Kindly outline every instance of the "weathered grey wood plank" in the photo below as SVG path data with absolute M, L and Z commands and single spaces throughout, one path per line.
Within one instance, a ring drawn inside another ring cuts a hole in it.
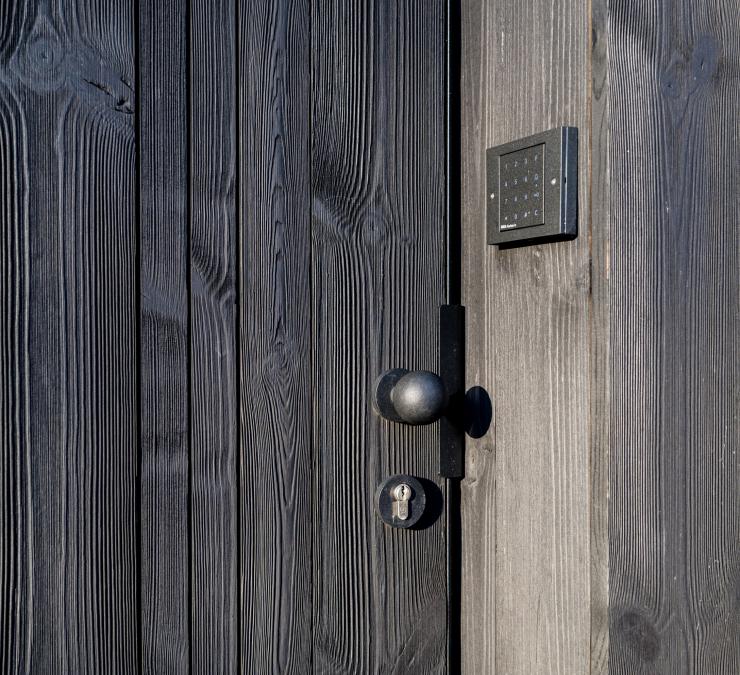
M 241 671 L 252 673 L 310 673 L 312 648 L 311 605 L 311 528 L 312 457 L 311 327 L 310 274 L 311 254 L 310 199 L 310 55 L 308 3 L 304 0 L 243 0 L 239 3 L 238 92 L 239 249 L 240 391 L 240 429 L 241 637 Z
M 140 535 L 141 547 L 141 610 L 142 668 L 143 673 L 188 672 L 190 663 L 189 522 L 189 366 L 189 286 L 191 263 L 189 254 L 187 80 L 189 70 L 187 6 L 184 0 L 142 0 L 139 4 L 139 79 L 140 251 L 141 491 Z
M 233 1 L 214 0 L 202 3 L 192 3 L 189 18 L 191 65 L 189 90 L 191 167 L 190 183 L 192 214 L 190 241 L 191 309 L 191 508 L 191 661 L 193 673 L 234 673 L 237 667 L 239 602 L 238 598 L 237 465 L 238 422 L 236 392 L 239 373 L 236 352 L 236 259 L 235 193 L 236 157 L 235 114 L 236 25 Z
M 445 3 L 346 2 L 338 0 L 312 3 L 312 265 L 314 433 L 315 476 L 313 574 L 314 673 L 445 673 L 445 542 L 442 519 L 426 530 L 412 532 L 388 529 L 374 514 L 373 497 L 377 484 L 388 474 L 407 472 L 434 480 L 437 468 L 437 430 L 433 427 L 409 429 L 382 421 L 371 413 L 370 394 L 374 379 L 388 366 L 437 369 L 438 306 L 444 302 Z
M 587 0 L 571 0 L 554 5 L 533 0 L 504 1 L 494 3 L 472 2 L 464 6 L 463 117 L 463 178 L 464 232 L 463 301 L 469 312 L 467 382 L 487 389 L 493 401 L 494 423 L 488 434 L 468 445 L 467 476 L 462 486 L 463 532 L 463 667 L 469 673 L 587 673 L 590 656 L 589 466 L 592 436 L 592 374 L 590 305 L 589 106 L 589 62 L 591 30 Z M 503 250 L 485 245 L 484 148 L 566 123 L 580 128 L 580 221 L 577 241 Z
M 737 452 L 740 439 L 740 291 L 739 140 L 740 100 L 737 77 L 740 67 L 740 8 L 733 0 L 679 0 L 675 2 L 610 3 L 609 40 L 611 117 L 611 303 L 613 378 L 610 520 L 610 668 L 612 673 L 740 673 L 740 615 L 737 596 L 740 585 L 740 457 Z
M 66 3 L 64 12 L 46 2 L 1 2 L 0 7 L 0 668 L 3 673 L 68 673 L 135 672 L 137 655 L 136 528 L 136 248 L 133 9 L 131 2 Z
M 495 398 L 493 336 L 487 337 L 494 328 L 494 318 L 490 305 L 485 218 L 485 156 L 487 99 L 489 94 L 485 63 L 488 46 L 486 15 L 488 3 L 480 1 L 462 3 L 461 26 L 461 151 L 462 293 L 466 311 L 466 379 L 469 390 L 476 385 L 486 391 L 479 396 Z M 466 476 L 461 485 L 462 605 L 461 618 L 461 665 L 463 673 L 495 673 L 497 637 L 496 608 L 496 476 L 495 427 L 486 428 L 485 415 L 476 432 L 466 439 Z
M 608 0 L 592 0 L 591 87 L 590 217 L 591 257 L 590 340 L 591 358 L 590 441 L 590 557 L 591 675 L 607 675 L 609 668 L 608 652 L 609 648 L 608 604 L 609 600 L 609 526 L 608 517 L 609 473 L 611 413 L 610 302 L 610 242 L 611 168 L 609 147 L 610 139 L 610 120 L 608 40 Z

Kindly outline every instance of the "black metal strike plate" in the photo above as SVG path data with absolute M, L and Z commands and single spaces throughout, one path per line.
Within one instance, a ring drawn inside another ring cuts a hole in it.
M 445 478 L 460 478 L 464 477 L 465 415 L 465 307 L 460 305 L 441 305 L 440 310 L 440 355 L 439 372 L 448 396 L 448 403 L 444 413 L 440 419 L 439 438 L 440 448 L 439 475 Z
M 578 202 L 578 130 L 573 127 L 561 127 L 488 149 L 486 154 L 487 166 L 487 244 L 502 245 L 520 243 L 535 243 L 539 240 L 555 241 L 572 239 L 577 236 Z

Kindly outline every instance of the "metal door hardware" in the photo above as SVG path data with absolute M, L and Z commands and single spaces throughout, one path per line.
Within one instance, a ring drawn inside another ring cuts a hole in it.
M 487 219 L 488 243 L 497 245 L 546 239 L 550 241 L 574 238 L 577 234 L 578 199 L 578 133 L 575 127 L 563 127 L 487 149 Z
M 424 514 L 427 504 L 427 495 L 421 482 L 413 476 L 403 474 L 392 476 L 383 481 L 377 489 L 375 498 L 378 515 L 387 524 L 393 527 L 408 529 L 416 525 Z
M 412 371 L 402 368 L 395 368 L 385 371 L 376 381 L 373 393 L 373 407 L 380 416 L 392 422 L 414 425 L 426 425 L 440 420 L 440 475 L 449 478 L 463 477 L 464 420 L 464 307 L 457 305 L 445 305 L 440 308 L 440 344 L 439 375 L 425 370 Z
M 392 490 L 394 512 L 394 516 L 400 520 L 404 521 L 409 518 L 409 502 L 413 494 L 412 488 L 406 483 L 401 483 Z
M 448 398 L 444 383 L 438 375 L 428 371 L 410 371 L 400 368 L 385 371 L 376 382 L 373 398 L 373 405 L 378 414 L 391 421 L 415 425 L 429 424 L 438 420 L 446 407 Z

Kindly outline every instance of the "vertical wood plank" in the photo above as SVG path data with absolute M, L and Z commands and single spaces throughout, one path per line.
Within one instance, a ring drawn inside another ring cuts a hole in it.
M 310 115 L 310 57 L 308 1 L 304 0 L 240 0 L 238 7 L 238 169 L 239 173 L 238 216 L 239 228 L 240 416 L 241 649 L 241 671 L 259 673 L 310 673 L 312 646 L 311 611 L 311 422 L 313 415 L 310 373 L 311 362 L 310 265 L 311 260 L 309 131 Z
M 591 282 L 590 313 L 591 383 L 590 414 L 590 608 L 591 623 L 590 649 L 591 653 L 590 674 L 605 675 L 609 672 L 609 635 L 608 618 L 609 586 L 609 467 L 612 415 L 611 401 L 610 304 L 610 198 L 611 194 L 609 69 L 608 32 L 608 0 L 592 0 L 591 81 L 591 148 L 590 152 Z
M 464 15 L 463 136 L 467 135 L 463 174 L 464 232 L 463 299 L 469 313 L 468 384 L 486 389 L 493 400 L 494 424 L 487 434 L 468 445 L 467 476 L 462 486 L 463 532 L 463 597 L 474 598 L 463 612 L 463 662 L 465 671 L 510 674 L 544 672 L 568 674 L 588 672 L 590 656 L 590 605 L 589 468 L 592 437 L 592 371 L 590 307 L 589 105 L 590 5 L 586 0 L 570 0 L 556 5 L 536 1 L 468 2 Z M 575 241 L 502 250 L 485 244 L 485 148 L 566 123 L 579 128 L 579 236 Z
M 238 374 L 235 327 L 235 267 L 236 245 L 235 208 L 236 109 L 235 90 L 235 3 L 231 0 L 217 0 L 191 4 L 190 33 L 192 62 L 190 92 L 190 182 L 192 209 L 190 264 L 192 324 L 191 329 L 191 507 L 192 569 L 191 574 L 191 614 L 192 618 L 191 661 L 194 673 L 235 673 L 238 647 L 237 622 L 239 609 L 237 594 L 237 445 L 238 431 L 236 389 Z
M 190 601 L 189 588 L 189 281 L 190 273 L 188 211 L 188 126 L 187 121 L 188 27 L 186 2 L 179 0 L 141 0 L 139 7 L 139 24 L 140 252 L 141 465 L 141 608 L 142 672 L 188 672 L 190 659 L 189 624 Z
M 609 516 L 610 606 L 610 670 L 615 673 L 740 673 L 740 563 L 740 458 L 737 451 L 740 438 L 740 292 L 739 139 L 740 99 L 736 78 L 740 64 L 739 7 L 731 0 L 677 0 L 673 2 L 611 3 L 609 21 L 612 180 L 611 303 L 613 377 L 611 485 Z
M 4 672 L 128 673 L 136 670 L 137 636 L 135 475 L 136 467 L 136 153 L 134 130 L 134 27 L 132 3 L 66 3 L 64 10 L 49 2 L 1 2 L 0 7 L 0 350 L 0 668 Z
M 497 637 L 496 607 L 496 478 L 495 429 L 495 420 L 488 420 L 485 412 L 487 400 L 496 399 L 493 356 L 495 348 L 491 334 L 495 327 L 495 318 L 491 306 L 485 219 L 485 155 L 487 102 L 489 92 L 485 66 L 488 46 L 486 15 L 488 3 L 480 0 L 462 3 L 461 72 L 461 172 L 462 271 L 463 301 L 466 307 L 466 373 L 468 392 L 474 387 L 481 388 L 473 401 L 476 408 L 476 431 L 466 439 L 466 476 L 461 485 L 462 572 L 461 665 L 463 673 L 495 673 Z
M 371 413 L 370 394 L 375 378 L 391 365 L 436 370 L 438 358 L 438 307 L 444 300 L 445 3 L 342 2 L 328 0 L 312 4 L 312 226 L 313 364 L 315 477 L 313 574 L 314 673 L 445 672 L 446 610 L 445 542 L 442 519 L 424 531 L 401 531 L 385 527 L 374 513 L 373 496 L 378 483 L 389 474 L 408 472 L 434 481 L 437 467 L 437 430 L 433 427 L 409 429 L 382 421 Z

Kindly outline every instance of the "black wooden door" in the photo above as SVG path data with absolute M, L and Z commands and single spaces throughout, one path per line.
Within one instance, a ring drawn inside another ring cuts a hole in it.
M 369 398 L 374 377 L 390 366 L 437 369 L 437 309 L 445 300 L 445 127 L 446 9 L 443 0 L 421 2 L 321 0 L 0 0 L 0 671 L 4 673 L 440 673 L 445 671 L 447 586 L 444 519 L 414 533 L 386 528 L 374 515 L 373 492 L 387 474 L 406 472 L 437 481 L 436 429 L 393 426 L 372 415 Z

